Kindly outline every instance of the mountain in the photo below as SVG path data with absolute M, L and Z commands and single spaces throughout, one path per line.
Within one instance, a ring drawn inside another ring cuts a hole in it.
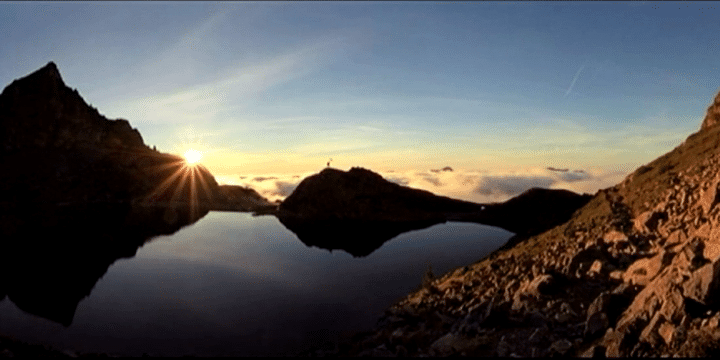
M 466 221 L 501 227 L 518 234 L 514 241 L 526 236 L 540 232 L 566 221 L 574 211 L 589 201 L 590 195 L 580 195 L 564 190 L 532 189 L 503 203 L 493 204 L 478 204 L 435 195 L 427 191 L 402 186 L 386 180 L 380 175 L 366 169 L 353 168 L 346 172 L 327 167 L 319 173 L 308 177 L 301 182 L 290 196 L 280 205 L 277 215 L 282 224 L 295 233 L 306 245 L 329 249 L 342 249 L 356 256 L 366 256 L 386 242 L 403 232 L 424 228 L 451 220 L 456 221 Z
M 0 178 L 0 207 L 7 209 L 40 204 L 79 204 L 105 202 L 125 202 L 137 204 L 168 205 L 210 209 L 218 208 L 245 211 L 274 206 L 267 201 L 245 201 L 239 198 L 229 199 L 227 190 L 222 190 L 208 170 L 201 165 L 189 166 L 181 157 L 156 151 L 145 145 L 139 132 L 123 119 L 109 120 L 84 101 L 77 91 L 66 86 L 55 64 L 51 62 L 42 68 L 23 78 L 14 81 L 0 93 L 0 165 L 4 170 Z M 257 200 L 258 194 L 250 194 Z
M 672 151 L 637 169 L 618 185 L 600 191 L 564 224 L 506 247 L 477 262 L 446 274 L 394 304 L 380 319 L 374 331 L 355 336 L 351 343 L 342 343 L 336 351 L 318 349 L 316 354 L 351 355 L 388 355 L 549 356 L 712 356 L 719 353 L 720 334 L 720 156 L 719 94 L 709 109 L 700 129 Z

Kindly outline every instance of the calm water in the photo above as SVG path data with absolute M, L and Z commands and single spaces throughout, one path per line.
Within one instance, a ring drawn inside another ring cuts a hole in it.
M 436 274 L 476 261 L 505 243 L 512 234 L 502 229 L 468 223 L 448 223 L 401 234 L 365 258 L 355 258 L 342 251 L 330 251 L 305 246 L 273 216 L 254 217 L 246 213 L 211 212 L 198 222 L 171 235 L 157 237 L 139 249 L 135 257 L 117 260 L 96 284 L 90 295 L 80 302 L 69 327 L 22 312 L 7 297 L 0 302 L 0 333 L 26 342 L 47 344 L 59 349 L 72 349 L 83 352 L 105 352 L 123 355 L 260 355 L 291 354 L 313 345 L 371 328 L 384 309 L 419 285 L 429 263 Z

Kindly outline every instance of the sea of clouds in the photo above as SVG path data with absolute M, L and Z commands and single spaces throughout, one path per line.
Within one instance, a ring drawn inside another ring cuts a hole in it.
M 417 171 L 374 171 L 382 175 L 387 180 L 405 186 L 429 191 L 436 194 L 479 203 L 501 202 L 518 195 L 531 188 L 565 189 L 580 193 L 595 194 L 598 190 L 610 187 L 620 182 L 632 171 L 633 167 L 621 166 L 610 168 L 571 169 L 567 168 L 535 167 L 512 171 L 466 170 L 447 167 Z M 297 174 L 217 176 L 218 183 L 246 186 L 253 189 L 271 201 L 282 200 L 289 196 L 302 180 L 313 173 Z

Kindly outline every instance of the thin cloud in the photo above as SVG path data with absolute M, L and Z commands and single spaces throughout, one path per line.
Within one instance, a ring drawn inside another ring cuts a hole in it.
M 566 97 L 569 95 L 573 88 L 576 82 L 585 66 L 586 65 L 582 65 L 578 70 L 575 75 L 570 85 L 565 93 L 564 97 Z

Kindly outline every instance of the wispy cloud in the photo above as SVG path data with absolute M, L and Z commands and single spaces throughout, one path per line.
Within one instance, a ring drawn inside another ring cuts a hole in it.
M 578 70 L 573 78 L 573 79 L 570 85 L 565 93 L 564 97 L 566 97 L 569 95 L 573 88 L 576 82 L 585 66 L 586 65 L 582 65 Z

